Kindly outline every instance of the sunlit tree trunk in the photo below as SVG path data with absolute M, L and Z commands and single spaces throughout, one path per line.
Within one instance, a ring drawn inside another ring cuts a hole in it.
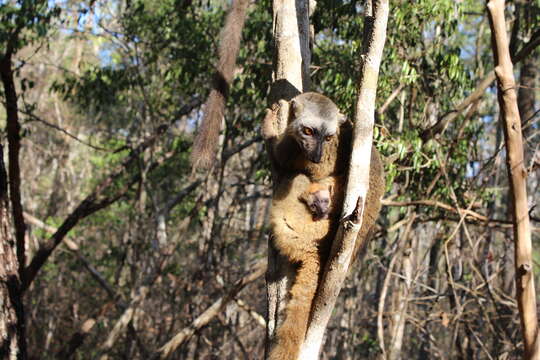
M 506 161 L 508 172 L 513 210 L 516 278 L 516 293 L 522 329 L 524 345 L 524 359 L 540 359 L 540 354 L 537 342 L 538 330 L 536 300 L 533 272 L 531 235 L 526 188 L 526 181 L 527 173 L 524 162 L 523 143 L 520 116 L 517 103 L 516 88 L 513 72 L 513 66 L 510 55 L 504 15 L 505 5 L 505 0 L 488 0 L 487 5 L 492 34 L 492 45 L 496 65 L 495 70 L 498 86 L 498 98 L 501 111 L 501 120 L 504 133 L 507 156 Z

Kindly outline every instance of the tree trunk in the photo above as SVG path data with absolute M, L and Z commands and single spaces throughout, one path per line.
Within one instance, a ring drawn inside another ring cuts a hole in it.
M 9 223 L 7 192 L 7 177 L 3 160 L 3 149 L 0 144 L 0 261 L 0 339 L 1 343 L 0 352 L 0 359 L 7 360 L 26 359 L 26 347 L 25 332 L 24 311 L 22 299 L 21 282 L 19 275 L 19 265 L 17 255 L 16 243 L 13 239 L 11 233 Z
M 23 211 L 20 192 L 20 181 L 21 183 L 19 162 L 20 142 L 21 139 L 20 134 L 21 128 L 19 123 L 17 97 L 12 66 L 11 54 L 8 52 L 0 62 L 0 76 L 4 87 L 6 114 L 6 126 L 8 142 L 9 189 L 17 246 L 17 253 L 19 268 L 18 270 L 21 277 L 24 277 L 25 257 L 25 233 L 26 227 L 23 216 Z M 24 278 L 20 279 L 24 282 Z
M 273 0 L 273 33 L 275 51 L 274 60 L 275 67 L 273 75 L 273 83 L 269 99 L 269 104 L 276 104 L 280 101 L 283 107 L 276 119 L 277 123 L 273 127 L 282 133 L 285 129 L 287 120 L 284 114 L 288 114 L 288 106 L 287 101 L 299 94 L 309 89 L 309 67 L 310 63 L 309 34 L 309 5 L 307 0 Z M 269 344 L 273 341 L 276 329 L 283 319 L 287 296 L 293 281 L 295 272 L 291 264 L 276 251 L 269 241 L 268 252 L 268 268 L 266 276 L 267 288 L 267 320 L 265 358 L 269 355 Z
M 510 185 L 510 190 L 513 208 L 516 279 L 516 293 L 524 343 L 524 359 L 540 359 L 540 355 L 537 342 L 538 331 L 536 301 L 533 272 L 531 236 L 528 209 L 526 189 L 526 180 L 527 174 L 524 164 L 523 146 L 520 116 L 517 103 L 516 86 L 513 74 L 513 67 L 510 56 L 504 16 L 505 0 L 488 0 L 487 5 L 489 18 L 492 31 L 492 45 L 496 65 L 495 70 L 498 86 L 498 98 L 501 111 L 501 121 L 503 126 L 507 156 L 506 161 Z

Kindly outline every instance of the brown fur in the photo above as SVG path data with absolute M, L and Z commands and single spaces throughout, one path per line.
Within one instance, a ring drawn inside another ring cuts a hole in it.
M 249 3 L 249 0 L 234 0 L 230 10 L 226 18 L 224 26 L 220 35 L 220 42 L 218 51 L 219 57 L 217 72 L 214 77 L 213 87 L 205 104 L 202 121 L 197 135 L 195 139 L 190 159 L 193 169 L 208 169 L 215 159 L 215 150 L 218 143 L 221 124 L 224 114 L 226 99 L 228 95 L 229 87 L 234 75 L 234 71 L 239 50 L 242 30 L 243 28 Z
M 337 229 L 342 206 L 345 187 L 342 180 L 347 170 L 350 161 L 352 126 L 350 122 L 343 123 L 334 137 L 324 145 L 321 163 L 314 163 L 308 160 L 292 133 L 291 126 L 279 137 L 272 133 L 271 121 L 274 113 L 269 111 L 263 125 L 263 135 L 269 144 L 272 162 L 277 175 L 275 181 L 271 217 L 272 236 L 274 247 L 293 264 L 298 264 L 297 274 L 290 292 L 291 297 L 286 307 L 284 321 L 277 329 L 270 353 L 270 360 L 296 360 L 308 326 L 311 304 L 317 288 L 320 272 L 329 255 L 331 244 Z M 361 228 L 358 235 L 354 253 L 355 259 L 365 249 L 369 235 L 381 208 L 380 200 L 384 192 L 385 183 L 382 164 L 378 151 L 372 147 L 370 167 L 370 179 Z M 319 188 L 323 185 L 333 187 L 331 199 L 333 205 L 328 219 L 314 221 L 306 206 L 298 200 L 306 190 Z M 317 104 L 325 104 L 332 101 L 320 94 L 317 98 Z M 336 112 L 330 112 L 327 116 L 335 116 Z M 323 122 L 336 120 L 325 118 Z M 289 119 L 289 124 L 295 119 Z

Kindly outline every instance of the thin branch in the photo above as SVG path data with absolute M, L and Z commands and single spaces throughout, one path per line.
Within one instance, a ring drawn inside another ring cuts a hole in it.
M 137 161 L 140 155 L 148 148 L 153 145 L 162 134 L 168 129 L 169 125 L 163 125 L 156 129 L 154 134 L 144 140 L 136 148 L 131 149 L 130 153 L 121 164 L 114 169 L 75 209 L 64 221 L 54 234 L 49 238 L 37 252 L 31 262 L 25 269 L 25 277 L 23 287 L 23 291 L 27 289 L 41 268 L 55 249 L 62 241 L 69 231 L 78 224 L 79 221 L 102 209 L 107 207 L 126 195 L 133 185 L 140 181 L 140 174 L 138 173 L 125 180 L 125 185 L 119 189 L 115 189 L 115 185 L 125 176 Z M 196 97 L 187 104 L 182 107 L 179 113 L 185 115 L 190 113 L 196 106 L 200 105 L 200 101 Z M 167 154 L 163 158 L 156 161 L 149 167 L 151 171 L 160 165 L 169 158 L 173 154 Z M 125 146 L 114 151 L 118 152 L 129 148 Z M 111 194 L 107 193 L 112 190 Z
M 94 279 L 107 293 L 111 299 L 116 299 L 119 297 L 117 293 L 107 281 L 103 275 L 95 268 L 85 256 L 81 253 L 79 245 L 74 241 L 66 237 L 63 240 L 63 241 L 69 250 L 74 253 L 79 260 L 83 263 L 83 265 Z M 30 214 L 25 212 L 24 216 L 27 222 L 44 230 L 49 233 L 53 234 L 57 232 L 57 229 L 47 224 L 35 217 Z
M 110 152 L 115 151 L 112 149 L 108 149 L 98 146 L 94 145 L 79 138 L 61 127 L 54 124 L 50 123 L 34 114 L 31 112 L 24 110 L 19 110 L 19 112 L 31 118 L 35 121 L 39 122 L 49 127 L 61 132 L 80 143 L 91 148 L 99 151 Z
M 180 331 L 175 336 L 159 349 L 159 353 L 156 357 L 162 359 L 166 359 L 171 355 L 185 342 L 190 339 L 194 333 L 206 325 L 216 316 L 223 311 L 227 304 L 247 285 L 253 282 L 264 275 L 267 268 L 266 261 L 260 261 L 254 265 L 254 269 L 247 275 L 237 281 L 227 293 L 222 296 L 217 300 L 191 323 L 191 324 Z
M 390 104 L 391 104 L 396 97 L 400 94 L 401 90 L 405 87 L 405 83 L 400 83 L 399 85 L 391 94 L 386 100 L 382 106 L 378 109 L 377 108 L 377 113 L 379 116 L 385 113 Z
M 26 280 L 23 288 L 26 290 L 41 268 L 58 245 L 62 242 L 64 238 L 71 229 L 77 225 L 79 221 L 114 203 L 126 195 L 133 185 L 141 181 L 139 172 L 124 180 L 125 185 L 116 190 L 115 185 L 119 182 L 121 182 L 123 177 L 127 175 L 138 158 L 140 153 L 150 145 L 153 141 L 144 143 L 138 148 L 134 150 L 132 154 L 94 189 L 75 209 L 64 221 L 53 235 L 40 247 L 32 260 L 25 270 Z M 151 171 L 160 165 L 172 155 L 168 154 L 167 156 L 155 162 L 150 167 Z
M 382 199 L 381 203 L 386 206 L 396 206 L 400 207 L 405 206 L 411 206 L 422 205 L 436 207 L 455 213 L 459 215 L 469 216 L 483 222 L 487 222 L 491 220 L 484 215 L 478 213 L 471 210 L 465 209 L 457 209 L 445 203 L 436 200 L 426 199 L 406 201 L 396 201 L 386 200 Z

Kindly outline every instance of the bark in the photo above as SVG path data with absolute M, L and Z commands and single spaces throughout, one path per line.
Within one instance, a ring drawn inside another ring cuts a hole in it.
M 526 180 L 527 174 L 524 162 L 523 145 L 520 116 L 517 103 L 516 86 L 513 74 L 513 66 L 510 56 L 504 14 L 505 0 L 487 0 L 487 6 L 492 34 L 492 44 L 495 62 L 495 73 L 497 77 L 498 91 L 498 98 L 501 111 L 501 119 L 505 140 L 505 145 L 507 154 L 506 163 L 508 172 L 513 209 L 516 282 L 516 294 L 524 343 L 524 359 L 540 359 L 540 353 L 537 342 L 538 328 L 532 257 L 531 231 L 530 227 L 526 189 Z
M 370 165 L 375 107 L 375 101 L 379 69 L 386 36 L 386 31 L 389 9 L 389 4 L 387 0 L 373 1 L 373 7 L 369 6 L 370 2 L 366 8 L 364 39 L 364 51 L 361 56 L 362 64 L 356 107 L 355 125 L 353 135 L 353 144 L 346 191 L 340 227 L 333 243 L 331 255 L 325 267 L 316 297 L 312 307 L 312 317 L 299 358 L 303 359 L 317 359 L 321 349 L 324 333 L 339 293 L 347 274 L 354 250 L 357 235 L 362 225 L 362 217 L 369 184 Z
M 0 300 L 0 358 L 13 360 L 18 359 L 27 359 L 26 349 L 25 330 L 24 311 L 22 299 L 21 283 L 17 253 L 17 244 L 12 238 L 9 223 L 7 192 L 7 177 L 3 161 L 3 149 L 0 145 Z
M 274 57 L 275 70 L 273 74 L 273 81 L 272 92 L 269 100 L 273 103 L 281 99 L 289 100 L 296 95 L 309 90 L 309 68 L 310 62 L 308 1 L 302 0 L 273 0 L 273 33 L 275 53 Z
M 8 52 L 4 57 L 0 63 L 0 74 L 4 89 L 6 105 L 6 126 L 8 142 L 9 192 L 15 229 L 15 233 L 17 245 L 18 270 L 23 281 L 24 281 L 25 252 L 25 235 L 26 227 L 23 216 L 23 211 L 20 192 L 20 181 L 21 183 L 19 162 L 20 142 L 21 139 L 20 134 L 21 129 L 18 116 L 17 94 L 15 89 L 14 76 L 12 68 L 12 54 Z

